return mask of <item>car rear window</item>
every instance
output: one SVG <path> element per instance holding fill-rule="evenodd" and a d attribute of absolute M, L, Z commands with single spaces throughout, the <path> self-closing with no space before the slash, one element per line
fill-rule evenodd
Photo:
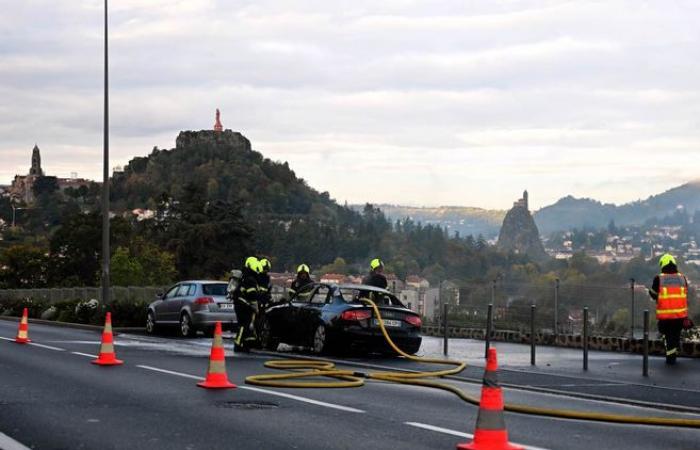
<path fill-rule="evenodd" d="M 203 284 L 202 286 L 203 294 L 207 295 L 220 296 L 225 296 L 227 293 L 227 283 L 216 283 L 214 284 Z"/>

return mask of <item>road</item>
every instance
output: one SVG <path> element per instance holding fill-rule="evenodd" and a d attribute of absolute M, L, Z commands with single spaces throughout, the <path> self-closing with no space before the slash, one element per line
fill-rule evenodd
<path fill-rule="evenodd" d="M 24 447 L 40 449 L 273 449 L 389 449 L 453 449 L 458 442 L 469 441 L 478 411 L 452 394 L 431 389 L 369 381 L 364 387 L 351 389 L 261 389 L 243 384 L 247 375 L 270 372 L 262 363 L 271 357 L 260 354 L 234 354 L 227 341 L 227 364 L 230 380 L 240 388 L 215 392 L 194 386 L 205 374 L 211 340 L 125 335 L 116 336 L 116 355 L 126 363 L 119 367 L 97 367 L 88 362 L 99 351 L 98 332 L 31 324 L 29 332 L 34 344 L 20 346 L 12 342 L 17 324 L 0 320 L 0 443 L 15 442 L 8 450 Z M 625 449 L 694 448 L 700 438 L 700 430 L 606 424 L 555 419 L 505 413 L 511 440 L 532 448 L 601 449 Z M 543 406 L 665 417 L 699 417 L 689 414 L 512 388 L 504 389 L 506 401 Z M 473 395 L 479 394 L 479 383 L 453 380 L 449 381 Z M 366 363 L 413 368 L 403 361 L 370 359 Z M 362 362 L 349 362 L 343 366 L 351 367 Z"/>

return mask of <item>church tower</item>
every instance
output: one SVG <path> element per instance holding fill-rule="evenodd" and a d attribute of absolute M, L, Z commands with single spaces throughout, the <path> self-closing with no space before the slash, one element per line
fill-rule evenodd
<path fill-rule="evenodd" d="M 525 209 L 529 211 L 529 206 L 528 193 L 526 189 L 523 194 L 523 198 L 524 204 Z"/>
<path fill-rule="evenodd" d="M 29 175 L 40 176 L 44 175 L 43 171 L 41 167 L 41 160 L 40 151 L 36 143 L 32 152 L 32 163 Z"/>

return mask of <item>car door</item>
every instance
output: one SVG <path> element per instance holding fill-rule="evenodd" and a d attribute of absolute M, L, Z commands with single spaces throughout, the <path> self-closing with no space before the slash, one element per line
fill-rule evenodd
<path fill-rule="evenodd" d="M 155 305 L 156 319 L 157 322 L 169 322 L 173 320 L 172 315 L 169 310 L 170 303 L 177 294 L 180 285 L 178 284 L 169 289 L 163 296 L 158 304 Z"/>
<path fill-rule="evenodd" d="M 309 326 L 304 319 L 304 307 L 310 303 L 310 300 L 314 295 L 318 287 L 310 291 L 305 291 L 303 295 L 298 294 L 291 298 L 285 315 L 282 319 L 284 334 L 286 338 L 282 341 L 291 344 L 304 344 L 306 336 L 305 332 Z"/>
<path fill-rule="evenodd" d="M 185 302 L 189 299 L 194 297 L 196 286 L 195 284 L 187 283 L 185 284 L 181 284 L 176 294 L 172 299 L 168 301 L 168 310 L 171 315 L 172 313 L 172 321 L 180 321 L 180 313 Z"/>
<path fill-rule="evenodd" d="M 327 303 L 330 290 L 327 286 L 322 285 L 315 290 L 311 296 L 309 301 L 301 306 L 298 311 L 299 332 L 305 342 L 312 337 L 318 325 L 322 320 L 322 316 L 323 310 Z"/>

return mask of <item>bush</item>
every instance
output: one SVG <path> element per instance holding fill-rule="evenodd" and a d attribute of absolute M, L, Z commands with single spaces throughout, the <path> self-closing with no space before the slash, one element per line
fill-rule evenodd
<path fill-rule="evenodd" d="M 44 310 L 49 307 L 49 301 L 39 298 L 28 298 L 24 298 L 7 300 L 3 300 L 0 306 L 0 312 L 4 315 L 21 316 L 25 307 L 28 308 L 29 317 L 34 318 L 38 318 Z"/>
<path fill-rule="evenodd" d="M 135 300 L 115 300 L 110 307 L 112 314 L 112 322 L 114 326 L 129 327 L 140 327 L 145 326 L 147 307 L 150 302 Z"/>

